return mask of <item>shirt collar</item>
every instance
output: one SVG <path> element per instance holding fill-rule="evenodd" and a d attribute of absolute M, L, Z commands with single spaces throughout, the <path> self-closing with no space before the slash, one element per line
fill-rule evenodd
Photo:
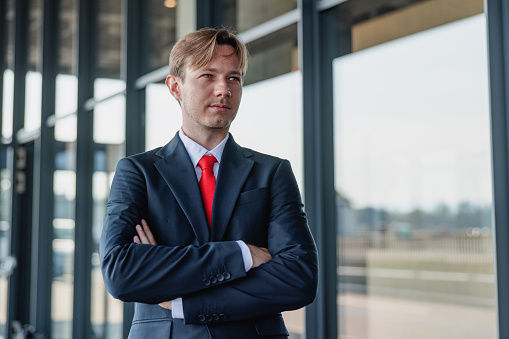
<path fill-rule="evenodd" d="M 213 155 L 216 159 L 219 164 L 227 141 L 229 137 L 229 132 L 227 135 L 215 148 L 209 151 L 205 148 L 191 139 L 185 134 L 181 128 L 179 131 L 179 136 L 184 145 L 194 167 L 198 165 L 199 160 L 205 155 Z"/>

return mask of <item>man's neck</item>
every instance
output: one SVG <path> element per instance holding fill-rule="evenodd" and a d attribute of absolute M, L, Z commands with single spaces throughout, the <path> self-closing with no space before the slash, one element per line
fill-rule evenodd
<path fill-rule="evenodd" d="M 205 148 L 209 151 L 213 149 L 225 138 L 228 133 L 228 128 L 214 130 L 214 129 L 203 131 L 196 132 L 187 128 L 183 126 L 182 129 L 186 136 Z"/>

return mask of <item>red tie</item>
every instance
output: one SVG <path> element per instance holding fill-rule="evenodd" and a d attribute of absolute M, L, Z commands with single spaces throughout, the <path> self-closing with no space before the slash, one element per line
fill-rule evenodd
<path fill-rule="evenodd" d="M 211 220 L 213 200 L 216 181 L 215 180 L 213 169 L 214 164 L 217 160 L 213 155 L 209 156 L 205 155 L 200 160 L 198 164 L 202 171 L 202 175 L 199 184 L 206 214 L 209 226 L 209 229 L 211 226 Z"/>

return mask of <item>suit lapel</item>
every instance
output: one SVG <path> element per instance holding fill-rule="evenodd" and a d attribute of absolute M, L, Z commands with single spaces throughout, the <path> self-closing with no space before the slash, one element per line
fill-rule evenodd
<path fill-rule="evenodd" d="M 211 241 L 221 241 L 225 232 L 238 197 L 243 186 L 252 168 L 254 161 L 248 158 L 250 154 L 235 143 L 231 134 L 224 150 L 219 170 L 214 197 L 212 217 Z"/>
<path fill-rule="evenodd" d="M 203 206 L 201 194 L 194 169 L 188 154 L 177 133 L 177 135 L 164 147 L 156 154 L 163 158 L 156 162 L 155 166 L 173 193 L 182 210 L 183 210 L 193 229 L 199 244 L 203 244 L 209 241 L 209 235 L 208 224 Z"/>

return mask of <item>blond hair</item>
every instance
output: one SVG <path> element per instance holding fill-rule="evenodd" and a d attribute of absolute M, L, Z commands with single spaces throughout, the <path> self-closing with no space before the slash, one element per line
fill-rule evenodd
<path fill-rule="evenodd" d="M 187 66 L 193 69 L 203 67 L 213 60 L 218 45 L 231 45 L 234 49 L 234 54 L 236 54 L 239 60 L 239 66 L 242 78 L 244 79 L 248 64 L 248 53 L 245 45 L 231 30 L 224 28 L 219 29 L 209 28 L 204 28 L 188 34 L 180 39 L 173 47 L 169 59 L 169 69 L 170 75 L 175 75 L 184 81 L 185 73 L 185 69 Z"/>

